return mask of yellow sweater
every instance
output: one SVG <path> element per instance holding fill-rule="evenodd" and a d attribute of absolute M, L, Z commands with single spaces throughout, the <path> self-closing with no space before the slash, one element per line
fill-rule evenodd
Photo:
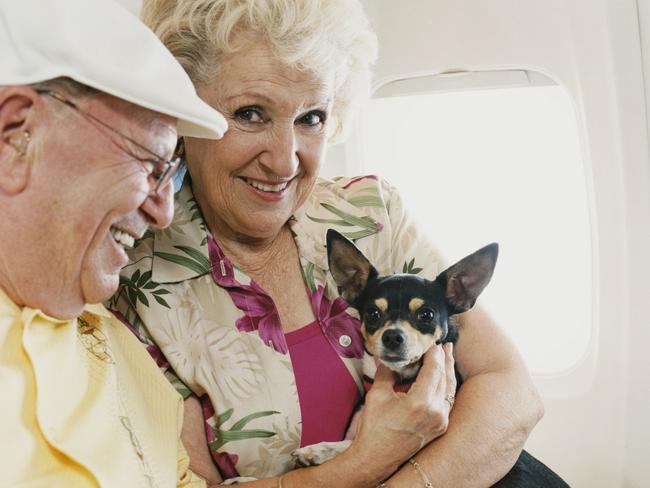
<path fill-rule="evenodd" d="M 0 486 L 67 487 L 144 487 L 205 486 L 204 482 L 188 470 L 188 459 L 180 441 L 183 410 L 182 401 L 133 334 L 101 305 L 88 306 L 78 319 L 64 321 L 50 318 L 38 310 L 18 307 L 0 289 Z"/>

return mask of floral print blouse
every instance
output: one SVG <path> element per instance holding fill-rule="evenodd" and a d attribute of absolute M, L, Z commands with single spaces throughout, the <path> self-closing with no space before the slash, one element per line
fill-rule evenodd
<path fill-rule="evenodd" d="M 120 288 L 109 304 L 134 329 L 167 377 L 184 397 L 195 393 L 202 402 L 210 452 L 225 479 L 240 476 L 259 478 L 278 475 L 293 468 L 292 451 L 301 445 L 301 414 L 296 383 L 286 341 L 273 301 L 260 287 L 227 259 L 211 236 L 191 191 L 189 177 L 176 197 L 174 222 L 167 229 L 147 233 L 131 252 L 131 264 L 122 270 Z M 335 229 L 354 241 L 381 274 L 413 272 L 432 279 L 438 271 L 438 256 L 417 231 L 405 212 L 399 194 L 389 185 L 373 175 L 351 178 L 319 179 L 309 199 L 289 221 L 298 250 L 304 278 L 316 318 L 325 336 L 344 364 L 362 393 L 361 358 L 363 349 L 356 312 L 343 301 L 328 270 L 325 235 L 329 228 Z"/>

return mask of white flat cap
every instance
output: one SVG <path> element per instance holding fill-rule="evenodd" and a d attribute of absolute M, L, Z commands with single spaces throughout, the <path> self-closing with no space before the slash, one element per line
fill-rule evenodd
<path fill-rule="evenodd" d="M 179 135 L 207 138 L 220 138 L 228 128 L 224 117 L 199 98 L 191 81 L 180 65 L 158 39 L 139 19 L 113 0 L 0 0 L 0 85 L 25 85 L 60 77 L 66 77 L 151 110 L 177 118 Z"/>

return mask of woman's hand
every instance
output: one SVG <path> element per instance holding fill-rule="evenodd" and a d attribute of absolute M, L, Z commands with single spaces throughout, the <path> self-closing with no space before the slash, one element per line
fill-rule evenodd
<path fill-rule="evenodd" d="M 434 346 L 424 356 L 423 366 L 407 394 L 393 392 L 394 374 L 383 365 L 379 366 L 373 385 L 366 397 L 361 424 L 358 433 L 349 450 L 354 452 L 359 461 L 359 466 L 370 467 L 383 475 L 383 479 L 389 476 L 405 461 L 427 444 L 445 433 L 448 425 L 451 406 L 449 395 L 454 396 L 456 389 L 452 343 L 444 346 Z"/>
<path fill-rule="evenodd" d="M 511 342 L 503 332 L 479 306 L 459 316 L 460 339 L 455 345 L 454 352 L 459 371 L 464 381 L 455 403 L 447 433 L 429 444 L 417 454 L 417 461 L 430 480 L 434 480 L 441 486 L 460 486 L 468 488 L 491 486 L 505 475 L 515 462 L 530 431 L 543 414 L 543 407 L 521 357 Z M 406 465 L 386 483 L 392 488 L 411 487 L 421 483 L 421 477 L 410 465 Z"/>
<path fill-rule="evenodd" d="M 445 433 L 448 426 L 451 404 L 447 399 L 455 394 L 456 384 L 452 344 L 434 346 L 424 355 L 423 364 L 417 378 L 407 393 L 395 392 L 393 388 L 395 380 L 393 373 L 381 364 L 378 368 L 373 385 L 366 397 L 360 428 L 351 446 L 342 454 L 320 466 L 296 470 L 288 473 L 282 485 L 291 488 L 298 486 L 332 486 L 351 487 L 374 486 L 390 476 L 407 460 L 424 446 Z M 191 401 L 186 400 L 186 417 L 194 417 L 185 421 L 183 438 L 191 458 L 191 469 L 210 481 L 218 481 L 215 476 L 216 470 L 209 469 L 209 453 L 199 451 L 206 449 L 205 436 L 201 440 L 197 429 L 189 428 L 188 423 L 196 424 L 200 411 Z M 252 487 L 277 486 L 276 479 L 266 479 L 244 484 Z"/>

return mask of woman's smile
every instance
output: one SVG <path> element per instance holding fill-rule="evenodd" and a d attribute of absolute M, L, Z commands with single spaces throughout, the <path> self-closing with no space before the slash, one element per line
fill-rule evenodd
<path fill-rule="evenodd" d="M 283 200 L 290 190 L 293 179 L 280 183 L 272 184 L 269 182 L 265 182 L 248 178 L 241 178 L 246 184 L 249 191 L 258 198 L 266 202 L 274 202 Z"/>

